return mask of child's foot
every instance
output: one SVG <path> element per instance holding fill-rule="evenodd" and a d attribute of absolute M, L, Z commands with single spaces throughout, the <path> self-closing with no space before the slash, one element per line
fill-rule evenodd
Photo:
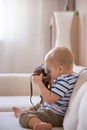
<path fill-rule="evenodd" d="M 43 122 L 35 124 L 34 128 L 32 129 L 35 130 L 52 130 L 52 125 L 50 123 L 46 123 Z"/>
<path fill-rule="evenodd" d="M 21 110 L 17 107 L 13 107 L 12 109 L 16 117 L 18 118 L 18 117 L 21 112 Z"/>

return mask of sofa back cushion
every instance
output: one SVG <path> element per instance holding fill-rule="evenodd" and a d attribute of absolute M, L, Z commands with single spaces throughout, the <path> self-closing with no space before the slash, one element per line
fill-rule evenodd
<path fill-rule="evenodd" d="M 86 102 L 87 98 L 87 88 L 86 90 L 81 101 L 78 113 L 80 114 L 78 114 L 79 118 L 77 129 L 78 130 L 87 130 L 87 100 Z"/>
<path fill-rule="evenodd" d="M 68 109 L 65 116 L 63 124 L 64 130 L 76 130 L 78 123 L 78 114 L 80 102 L 82 98 L 83 94 L 84 95 L 86 89 L 87 91 L 87 81 L 86 83 L 87 79 L 87 71 L 85 68 L 80 74 L 80 76 L 75 86 L 72 94 L 71 97 Z"/>

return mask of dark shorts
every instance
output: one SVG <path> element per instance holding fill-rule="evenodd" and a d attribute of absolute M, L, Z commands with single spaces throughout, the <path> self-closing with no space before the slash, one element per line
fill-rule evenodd
<path fill-rule="evenodd" d="M 51 123 L 53 127 L 61 127 L 63 123 L 64 116 L 58 115 L 53 112 L 49 110 L 30 110 L 27 112 L 23 112 L 19 117 L 19 122 L 21 125 L 22 126 L 26 128 L 29 128 L 28 124 L 29 120 L 33 117 L 35 117 L 39 118 L 42 122 Z"/>

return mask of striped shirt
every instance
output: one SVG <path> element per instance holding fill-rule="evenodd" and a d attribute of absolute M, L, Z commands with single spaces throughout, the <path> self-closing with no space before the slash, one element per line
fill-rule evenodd
<path fill-rule="evenodd" d="M 59 100 L 51 104 L 49 104 L 46 102 L 44 102 L 43 107 L 43 109 L 49 109 L 53 111 L 55 113 L 61 115 L 65 115 L 65 113 L 67 109 L 69 104 L 69 100 L 72 93 L 72 91 L 74 87 L 74 84 L 75 86 L 77 80 L 79 76 L 77 73 L 72 73 L 74 74 L 63 75 L 61 76 L 56 78 L 53 82 L 51 86 L 51 92 L 52 92 L 57 95 L 59 96 Z"/>

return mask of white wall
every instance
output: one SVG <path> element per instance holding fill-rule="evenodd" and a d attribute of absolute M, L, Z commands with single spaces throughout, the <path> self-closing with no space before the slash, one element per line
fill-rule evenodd
<path fill-rule="evenodd" d="M 0 0 L 0 73 L 27 73 L 32 72 L 35 66 L 43 62 L 43 58 L 46 52 L 51 48 L 50 43 L 50 31 L 49 27 L 50 23 L 50 18 L 53 12 L 53 11 L 57 11 L 61 9 L 62 8 L 58 2 L 61 3 L 60 0 L 5 0 L 7 1 Z"/>
<path fill-rule="evenodd" d="M 6 7 L 4 7 L 5 12 L 3 15 L 1 10 L 2 6 L 1 1 L 4 2 L 3 0 L 0 0 L 0 73 L 27 73 L 32 72 L 35 66 L 43 62 L 43 58 L 47 51 L 49 51 L 51 47 L 50 42 L 50 28 L 49 30 L 50 18 L 51 16 L 54 11 L 63 11 L 64 1 L 60 0 L 15 0 L 8 0 L 4 1 L 6 2 L 10 1 L 10 5 Z M 86 58 L 87 54 L 87 7 L 86 9 L 87 4 L 87 0 L 76 0 L 76 9 L 79 13 L 79 46 L 78 44 L 79 52 L 78 51 L 79 59 L 79 64 L 87 66 L 87 62 Z M 17 5 L 14 9 L 15 2 L 19 2 L 18 4 L 22 6 L 19 9 Z M 10 14 L 7 16 L 5 13 L 8 9 L 10 10 Z M 14 15 L 12 15 L 12 11 L 15 9 Z M 5 30 L 1 31 L 3 27 L 4 29 Z M 25 1 L 28 3 L 26 4 L 25 5 Z M 18 19 L 14 19 L 16 18 L 16 15 Z M 33 13 L 32 11 L 33 8 Z M 16 20 L 15 22 L 13 21 Z"/>

